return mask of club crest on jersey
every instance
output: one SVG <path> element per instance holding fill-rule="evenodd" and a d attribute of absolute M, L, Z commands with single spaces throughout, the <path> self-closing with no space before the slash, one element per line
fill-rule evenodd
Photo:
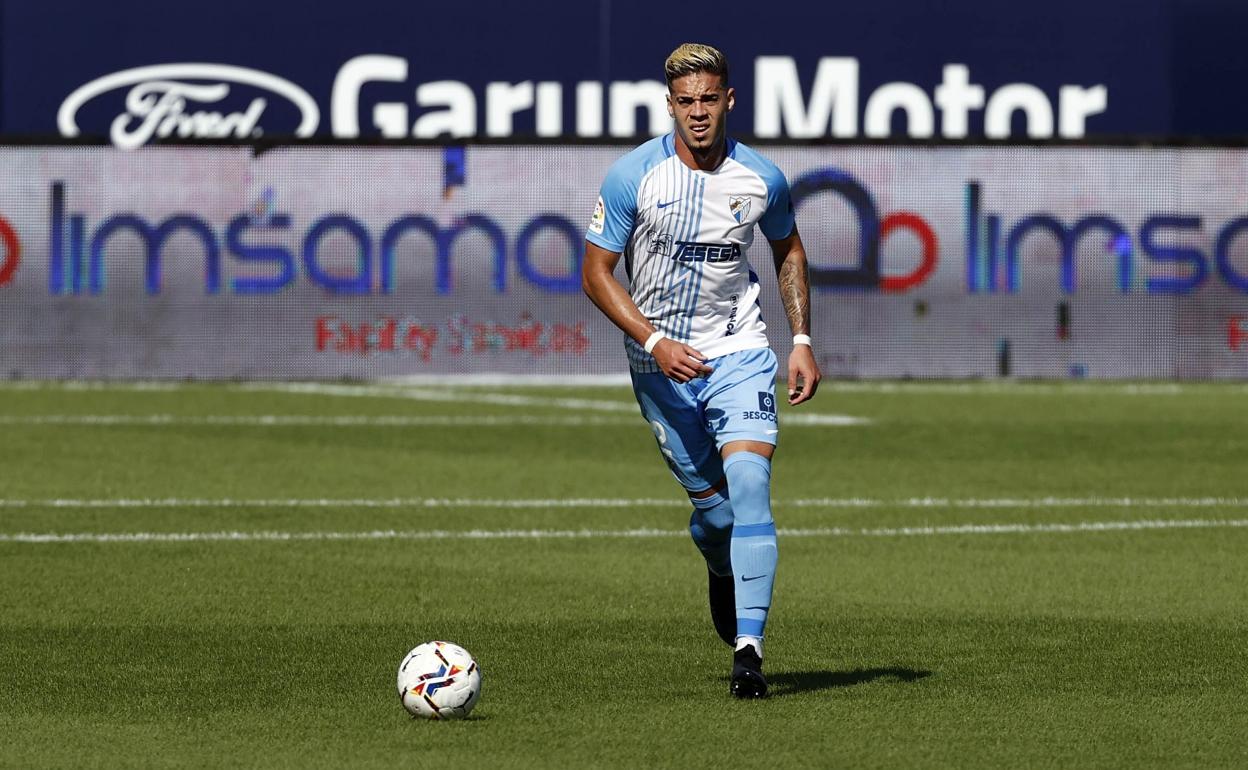
<path fill-rule="evenodd" d="M 744 195 L 740 196 L 729 196 L 729 208 L 735 220 L 739 223 L 743 223 L 750 210 L 751 200 L 749 196 Z"/>

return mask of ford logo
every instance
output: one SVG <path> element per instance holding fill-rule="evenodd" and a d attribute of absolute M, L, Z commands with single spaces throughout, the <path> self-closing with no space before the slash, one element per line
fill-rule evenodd
<path fill-rule="evenodd" d="M 229 65 L 202 63 L 180 63 L 140 67 L 110 74 L 87 83 L 71 93 L 60 106 L 57 118 L 59 131 L 66 137 L 78 137 L 81 132 L 77 123 L 77 113 L 87 102 L 110 91 L 130 87 L 125 100 L 125 110 L 111 121 L 109 136 L 114 145 L 124 149 L 134 149 L 156 138 L 168 137 L 249 140 L 260 135 L 259 122 L 269 103 L 265 96 L 255 96 L 244 110 L 232 112 L 215 111 L 209 108 L 227 98 L 232 85 L 246 85 L 290 101 L 300 113 L 300 121 L 293 133 L 298 137 L 310 137 L 318 127 L 320 115 L 316 102 L 307 92 L 288 80 L 260 71 Z"/>

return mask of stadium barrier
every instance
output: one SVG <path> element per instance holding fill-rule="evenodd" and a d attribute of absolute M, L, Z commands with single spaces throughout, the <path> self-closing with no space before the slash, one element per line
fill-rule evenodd
<path fill-rule="evenodd" d="M 375 378 L 429 375 L 619 375 L 627 371 L 619 333 L 581 295 L 578 271 L 586 227 L 606 169 L 628 148 L 618 146 L 474 145 L 466 147 L 287 146 L 256 154 L 251 147 L 167 146 L 129 152 L 102 146 L 0 147 L 0 376 L 7 378 Z M 812 263 L 814 338 L 826 373 L 853 377 L 938 377 L 1240 378 L 1248 376 L 1248 152 L 1238 148 L 854 145 L 764 148 L 790 179 L 798 221 Z M 748 256 L 763 285 L 763 311 L 778 350 L 786 351 L 788 336 L 767 244 L 759 236 Z"/>

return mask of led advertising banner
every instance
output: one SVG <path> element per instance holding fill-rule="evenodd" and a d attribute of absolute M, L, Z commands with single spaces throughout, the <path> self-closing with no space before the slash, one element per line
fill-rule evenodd
<path fill-rule="evenodd" d="M 1248 57 L 1237 55 L 1248 6 L 1223 0 L 1050 0 L 1044 3 L 956 2 L 791 3 L 780 13 L 745 0 L 723 0 L 713 8 L 672 3 L 552 0 L 536 14 L 529 5 L 490 0 L 465 5 L 376 0 L 318 4 L 315 10 L 296 0 L 226 0 L 184 5 L 173 14 L 147 0 L 28 2 L 0 0 L 0 135 L 98 137 L 125 149 L 171 139 L 212 139 L 245 143 L 275 137 L 397 138 L 532 137 L 588 138 L 639 137 L 668 131 L 662 62 L 677 45 L 690 40 L 715 44 L 728 55 L 737 98 L 733 130 L 765 139 L 958 138 L 1074 139 L 1132 134 L 1243 135 L 1248 107 L 1228 86 L 1248 78 Z"/>
<path fill-rule="evenodd" d="M 6 148 L 0 154 L 0 373 L 5 378 L 368 378 L 458 374 L 601 375 L 627 372 L 621 334 L 582 296 L 578 274 L 585 234 L 605 172 L 627 147 L 473 146 L 463 147 L 290 147 L 256 155 L 246 148 Z M 1248 372 L 1248 151 L 1180 148 L 858 147 L 761 147 L 789 178 L 799 227 L 811 258 L 815 349 L 827 374 L 869 377 L 1243 378 Z M 747 256 L 762 284 L 763 316 L 782 355 L 789 338 L 766 241 L 759 235 Z M 691 263 L 674 258 L 671 270 L 692 270 Z"/>

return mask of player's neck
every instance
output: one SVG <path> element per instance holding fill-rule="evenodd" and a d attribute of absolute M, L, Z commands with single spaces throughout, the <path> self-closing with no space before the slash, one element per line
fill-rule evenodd
<path fill-rule="evenodd" d="M 727 141 L 726 137 L 711 147 L 704 153 L 695 152 L 685 144 L 679 133 L 675 132 L 674 150 L 677 156 L 688 168 L 709 172 L 713 172 L 721 165 L 727 155 Z"/>

